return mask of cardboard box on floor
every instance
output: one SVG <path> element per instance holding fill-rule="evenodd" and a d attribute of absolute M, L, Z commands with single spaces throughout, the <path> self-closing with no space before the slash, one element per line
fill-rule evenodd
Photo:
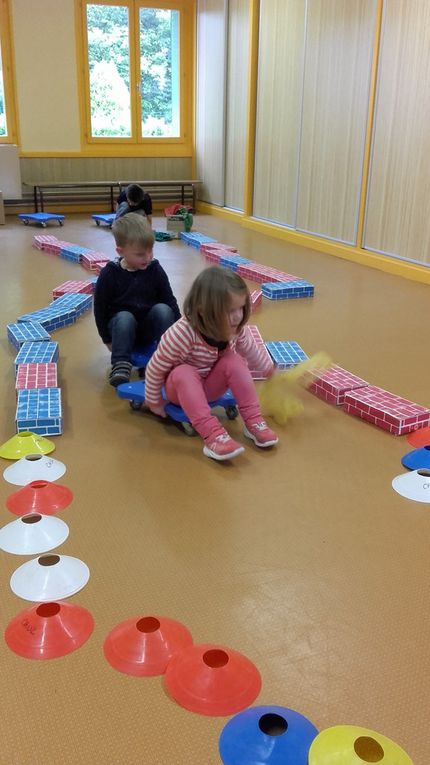
<path fill-rule="evenodd" d="M 174 215 L 168 217 L 166 227 L 168 231 L 177 232 L 181 232 L 186 231 L 185 222 L 185 215 Z"/>

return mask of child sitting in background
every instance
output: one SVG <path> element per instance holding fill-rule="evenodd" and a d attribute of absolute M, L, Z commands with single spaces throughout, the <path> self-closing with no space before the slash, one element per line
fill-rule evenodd
<path fill-rule="evenodd" d="M 273 446 L 278 442 L 277 436 L 263 420 L 250 368 L 259 368 L 270 374 L 274 367 L 261 352 L 245 326 L 250 314 L 250 296 L 246 284 L 240 276 L 229 270 L 214 266 L 206 269 L 195 280 L 185 300 L 183 317 L 166 331 L 146 368 L 145 403 L 153 413 L 165 417 L 162 389 L 164 385 L 168 401 L 181 406 L 195 429 L 204 440 L 204 454 L 216 460 L 225 460 L 235 457 L 244 451 L 244 447 L 231 438 L 216 416 L 212 415 L 208 402 L 217 398 L 230 387 L 245 425 L 244 434 L 262 448 Z"/>
<path fill-rule="evenodd" d="M 143 346 L 158 341 L 165 330 L 181 316 L 166 273 L 158 261 L 153 259 L 154 234 L 143 216 L 135 213 L 130 213 L 114 221 L 112 228 L 119 259 L 108 263 L 101 271 L 96 284 L 94 298 L 94 311 L 97 328 L 103 341 L 111 352 L 112 367 L 109 379 L 110 384 L 114 386 L 129 381 L 132 369 L 131 356 L 136 344 Z"/>
<path fill-rule="evenodd" d="M 119 194 L 117 201 L 116 218 L 122 217 L 122 216 L 131 212 L 135 212 L 146 216 L 149 226 L 152 227 L 152 201 L 150 195 L 144 192 L 141 186 L 137 184 L 130 184 L 126 189 Z"/>

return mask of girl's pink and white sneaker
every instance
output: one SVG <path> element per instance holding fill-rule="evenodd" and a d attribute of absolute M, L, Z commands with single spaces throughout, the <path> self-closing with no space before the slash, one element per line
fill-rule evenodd
<path fill-rule="evenodd" d="M 268 427 L 265 421 L 262 420 L 254 423 L 246 423 L 244 430 L 244 435 L 254 441 L 254 442 L 258 447 L 265 448 L 273 446 L 277 444 L 279 440 L 275 432 Z"/>
<path fill-rule="evenodd" d="M 228 460 L 233 458 L 244 452 L 244 447 L 234 440 L 227 433 L 223 433 L 213 438 L 205 441 L 205 445 L 202 452 L 207 456 L 218 461 Z"/>

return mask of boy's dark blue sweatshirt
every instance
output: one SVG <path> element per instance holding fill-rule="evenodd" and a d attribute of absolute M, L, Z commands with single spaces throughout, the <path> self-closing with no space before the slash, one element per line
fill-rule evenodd
<path fill-rule="evenodd" d="M 164 303 L 171 307 L 175 316 L 175 321 L 180 318 L 180 311 L 176 299 L 173 294 L 167 275 L 158 260 L 153 260 L 145 270 L 129 271 L 122 268 L 119 260 L 110 262 L 102 269 L 96 283 L 94 298 L 94 312 L 97 329 L 104 343 L 111 343 L 111 338 L 108 325 L 111 318 L 117 313 L 124 310 L 132 313 L 138 321 L 142 319 L 156 303 Z"/>

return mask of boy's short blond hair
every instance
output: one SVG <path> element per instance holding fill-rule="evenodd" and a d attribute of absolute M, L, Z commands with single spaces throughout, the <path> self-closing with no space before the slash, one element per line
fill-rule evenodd
<path fill-rule="evenodd" d="M 216 341 L 225 341 L 229 339 L 230 327 L 228 319 L 229 302 L 231 294 L 242 295 L 245 299 L 242 319 L 238 327 L 238 332 L 245 325 L 250 315 L 250 296 L 248 288 L 244 280 L 236 273 L 220 266 L 211 266 L 200 273 L 193 283 L 184 301 L 184 314 L 194 329 L 200 333 Z"/>
<path fill-rule="evenodd" d="M 145 248 L 152 248 L 154 244 L 155 238 L 154 234 L 145 217 L 140 214 L 131 212 L 116 219 L 112 226 L 112 231 L 115 241 L 117 247 L 123 247 L 129 244 L 137 244 Z"/>

